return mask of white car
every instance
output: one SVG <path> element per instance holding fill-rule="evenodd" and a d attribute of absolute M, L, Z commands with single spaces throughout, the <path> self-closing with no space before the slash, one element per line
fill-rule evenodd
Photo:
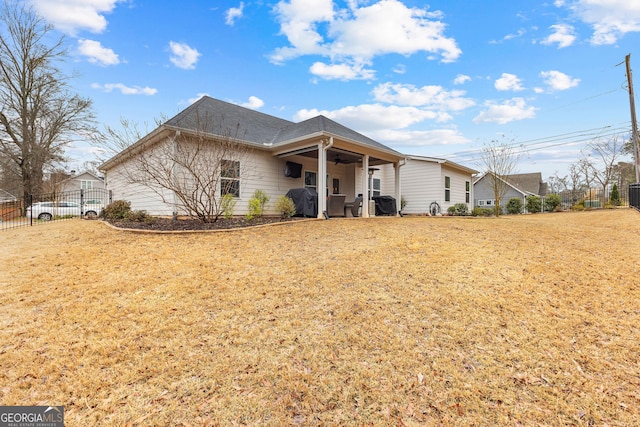
<path fill-rule="evenodd" d="M 33 203 L 26 211 L 27 218 L 36 218 L 40 220 L 49 221 L 57 217 L 81 216 L 82 211 L 80 203 L 59 201 L 57 202 L 43 202 Z M 84 217 L 93 218 L 97 217 L 101 209 L 101 205 L 93 204 L 89 205 L 85 204 L 84 213 Z"/>

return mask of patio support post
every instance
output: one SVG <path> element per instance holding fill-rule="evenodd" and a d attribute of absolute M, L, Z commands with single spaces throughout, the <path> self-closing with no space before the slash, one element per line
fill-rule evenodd
<path fill-rule="evenodd" d="M 326 192 L 327 184 L 327 150 L 333 146 L 333 136 L 328 139 L 322 139 L 318 145 L 318 174 L 316 183 L 318 196 L 318 213 L 317 218 L 325 218 L 324 214 L 327 210 L 327 197 Z"/>
<path fill-rule="evenodd" d="M 318 145 L 318 172 L 316 185 L 318 197 L 318 209 L 317 218 L 324 218 L 324 213 L 327 209 L 326 199 L 324 190 L 326 177 L 326 152 L 324 148 L 324 141 L 320 141 Z"/>
<path fill-rule="evenodd" d="M 397 209 L 396 216 L 399 216 L 401 209 L 401 192 L 400 171 L 400 167 L 404 165 L 404 163 L 398 162 L 394 162 L 395 182 L 395 198 L 397 202 Z"/>
<path fill-rule="evenodd" d="M 362 218 L 369 218 L 369 197 L 370 193 L 369 186 L 369 155 L 364 155 L 363 158 L 362 165 L 363 169 L 362 176 L 363 200 L 362 207 Z"/>

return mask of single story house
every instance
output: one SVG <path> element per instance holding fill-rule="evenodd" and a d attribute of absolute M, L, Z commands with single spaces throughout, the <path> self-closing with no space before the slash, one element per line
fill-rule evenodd
<path fill-rule="evenodd" d="M 508 200 L 512 198 L 518 198 L 522 200 L 524 206 L 526 206 L 526 197 L 533 196 L 544 197 L 547 193 L 547 184 L 542 180 L 542 176 L 541 172 L 531 173 L 506 175 L 503 180 L 505 183 L 507 190 L 502 200 L 502 210 L 505 210 Z M 492 176 L 487 172 L 478 178 L 473 184 L 474 190 L 474 206 L 486 208 L 493 208 L 496 204 L 492 182 Z"/>
<path fill-rule="evenodd" d="M 106 189 L 111 190 L 113 200 L 129 200 L 133 209 L 145 210 L 154 215 L 184 214 L 184 210 L 178 197 L 165 187 L 153 183 L 130 179 L 135 170 L 140 167 L 139 158 L 161 153 L 168 148 L 178 153 L 189 145 L 202 149 L 202 157 L 218 149 L 220 167 L 210 166 L 219 176 L 218 195 L 229 193 L 235 197 L 234 215 L 245 215 L 248 211 L 248 202 L 255 190 L 262 190 L 273 200 L 294 188 L 307 188 L 317 191 L 317 215 L 320 219 L 328 209 L 329 194 L 344 195 L 343 200 L 353 202 L 358 195 L 374 195 L 373 182 L 378 186 L 375 190 L 400 200 L 400 166 L 405 160 L 405 155 L 321 115 L 296 123 L 205 96 L 100 166 L 105 175 Z M 178 169 L 191 166 L 163 159 L 162 154 L 145 165 L 149 170 L 153 169 L 165 174 L 170 173 L 177 179 L 184 175 Z M 361 216 L 369 217 L 369 203 L 362 203 Z M 272 203 L 268 203 L 265 214 L 277 214 Z M 229 140 L 238 150 L 229 149 Z M 223 145 L 227 152 L 220 155 Z"/>
<path fill-rule="evenodd" d="M 478 171 L 445 159 L 412 155 L 407 155 L 404 163 L 401 168 L 401 178 L 402 196 L 407 205 L 402 210 L 403 214 L 446 213 L 449 207 L 459 203 L 464 203 L 471 209 L 471 202 L 474 198 L 473 193 L 473 177 Z"/>

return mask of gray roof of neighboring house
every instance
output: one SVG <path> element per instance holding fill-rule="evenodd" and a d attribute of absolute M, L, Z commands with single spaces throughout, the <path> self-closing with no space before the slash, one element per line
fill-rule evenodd
<path fill-rule="evenodd" d="M 530 194 L 542 196 L 546 195 L 547 189 L 547 184 L 542 181 L 542 175 L 539 171 L 535 173 L 515 174 L 505 176 L 505 178 L 510 184 L 519 189 Z"/>
<path fill-rule="evenodd" d="M 213 98 L 205 96 L 166 122 L 165 125 L 184 129 L 199 130 L 252 143 L 277 146 L 307 136 L 322 132 L 331 134 L 344 139 L 400 155 L 400 153 L 378 142 L 321 115 L 298 123 L 293 122 Z"/>

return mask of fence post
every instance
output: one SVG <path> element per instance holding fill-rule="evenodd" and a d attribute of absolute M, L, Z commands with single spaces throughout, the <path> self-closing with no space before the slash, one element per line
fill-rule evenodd
<path fill-rule="evenodd" d="M 34 195 L 30 194 L 28 196 L 28 207 L 30 207 L 30 216 L 29 214 L 30 226 L 34 225 L 33 224 L 33 196 Z"/>
<path fill-rule="evenodd" d="M 84 216 L 84 189 L 80 189 L 80 217 L 83 218 Z"/>

